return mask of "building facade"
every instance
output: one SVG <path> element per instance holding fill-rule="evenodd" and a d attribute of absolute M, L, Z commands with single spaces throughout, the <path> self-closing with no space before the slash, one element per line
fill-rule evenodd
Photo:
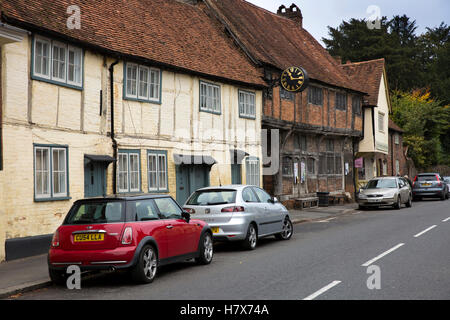
<path fill-rule="evenodd" d="M 336 61 L 327 52 L 303 27 L 301 10 L 294 4 L 289 7 L 281 6 L 276 14 L 243 1 L 236 0 L 206 1 L 214 10 L 218 18 L 235 41 L 240 44 L 246 54 L 259 66 L 264 70 L 264 77 L 270 87 L 264 90 L 262 127 L 263 135 L 267 132 L 266 141 L 263 145 L 265 167 L 264 180 L 264 188 L 291 208 L 298 199 L 313 197 L 320 191 L 351 196 L 355 189 L 353 178 L 353 160 L 362 132 L 363 119 L 362 110 L 364 91 L 357 87 Z M 310 84 L 306 91 L 295 93 L 282 89 L 279 82 L 280 75 L 283 70 L 293 66 L 303 67 L 309 75 Z"/>
<path fill-rule="evenodd" d="M 0 241 L 0 260 L 17 258 L 41 252 L 75 200 L 82 198 L 124 193 L 167 193 L 182 204 L 197 187 L 235 183 L 262 184 L 262 151 L 260 134 L 264 83 L 259 71 L 224 33 L 203 4 L 195 6 L 177 1 L 151 1 L 143 12 L 141 1 L 129 1 L 117 10 L 114 0 L 81 5 L 80 29 L 67 28 L 69 1 L 52 2 L 40 0 L 40 6 L 26 1 L 2 1 L 2 24 L 0 32 L 1 54 L 1 96 Z M 156 16 L 160 19 L 147 19 L 137 26 L 133 21 L 143 15 Z M 38 9 L 47 5 L 56 13 L 50 17 Z"/>

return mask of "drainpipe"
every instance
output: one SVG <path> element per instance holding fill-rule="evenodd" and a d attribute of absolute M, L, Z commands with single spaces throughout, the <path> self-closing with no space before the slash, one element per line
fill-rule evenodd
<path fill-rule="evenodd" d="M 118 146 L 117 142 L 115 138 L 114 119 L 114 66 L 118 64 L 119 62 L 118 60 L 116 61 L 110 65 L 109 69 L 110 75 L 110 91 L 111 95 L 110 99 L 111 107 L 111 134 L 110 134 L 112 142 L 113 150 L 113 157 L 115 160 L 113 163 L 113 194 L 117 194 L 117 164 Z"/>

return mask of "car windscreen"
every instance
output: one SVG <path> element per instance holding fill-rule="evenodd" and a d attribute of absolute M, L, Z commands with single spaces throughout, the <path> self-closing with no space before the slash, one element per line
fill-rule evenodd
<path fill-rule="evenodd" d="M 201 205 L 199 206 L 208 205 L 218 205 L 235 203 L 236 195 L 237 190 L 215 189 L 210 190 L 206 190 L 196 191 L 189 199 L 186 204 L 189 205 Z"/>
<path fill-rule="evenodd" d="M 397 188 L 397 185 L 395 179 L 375 179 L 377 180 L 373 180 L 369 181 L 366 187 L 368 189 L 373 189 L 392 188 Z"/>
<path fill-rule="evenodd" d="M 72 207 L 64 222 L 65 225 L 72 224 L 88 224 L 105 223 L 124 222 L 124 211 L 125 205 L 123 201 L 101 201 L 97 202 L 76 202 Z"/>
<path fill-rule="evenodd" d="M 437 181 L 437 176 L 435 175 L 422 175 L 424 176 L 419 176 L 417 177 L 417 181 Z"/>

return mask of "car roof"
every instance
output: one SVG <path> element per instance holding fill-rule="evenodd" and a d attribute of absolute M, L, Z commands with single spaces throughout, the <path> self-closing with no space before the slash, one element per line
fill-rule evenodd
<path fill-rule="evenodd" d="M 391 176 L 384 176 L 382 177 L 375 177 L 370 180 L 386 179 L 390 179 L 401 178 L 403 177 Z"/>
<path fill-rule="evenodd" d="M 229 184 L 231 185 L 215 186 L 211 186 L 198 189 L 196 191 L 214 190 L 221 189 L 227 190 L 231 189 L 240 190 L 245 188 L 246 187 L 256 187 L 258 186 L 251 185 L 233 184 Z"/>
<path fill-rule="evenodd" d="M 418 174 L 418 176 L 429 175 L 441 175 L 438 173 L 422 173 Z"/>
<path fill-rule="evenodd" d="M 140 200 L 149 199 L 166 198 L 171 196 L 167 194 L 117 194 L 115 195 L 110 195 L 102 197 L 99 197 L 85 198 L 77 200 L 78 201 L 90 201 L 109 200 L 119 200 L 123 201 Z"/>

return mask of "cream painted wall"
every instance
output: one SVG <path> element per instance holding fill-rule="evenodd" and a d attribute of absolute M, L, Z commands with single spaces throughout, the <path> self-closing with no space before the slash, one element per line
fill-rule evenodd
<path fill-rule="evenodd" d="M 1 54 L 2 72 L 3 130 L 3 145 L 4 169 L 0 174 L 0 262 L 5 258 L 4 243 L 6 239 L 53 233 L 74 201 L 84 197 L 84 154 L 112 155 L 112 140 L 106 134 L 110 129 L 109 87 L 108 68 L 114 60 L 89 51 L 84 52 L 84 90 L 79 90 L 30 79 L 31 36 L 27 36 L 23 41 L 2 46 Z M 260 131 L 262 106 L 262 91 L 254 91 L 256 95 L 256 120 L 240 119 L 238 109 L 238 87 L 229 84 L 217 83 L 221 88 L 221 115 L 199 112 L 199 77 L 163 70 L 162 75 L 162 104 L 137 102 L 122 99 L 123 87 L 123 61 L 115 67 L 115 80 L 114 85 L 116 138 L 121 149 L 141 149 L 141 187 L 143 192 L 148 191 L 146 150 L 164 150 L 168 152 L 169 193 L 176 198 L 175 165 L 172 158 L 174 153 L 211 155 L 218 163 L 212 167 L 210 180 L 212 185 L 231 183 L 230 149 L 239 149 L 262 159 Z M 71 199 L 59 201 L 34 202 L 33 144 L 67 145 L 69 161 L 69 191 Z M 107 171 L 107 192 L 112 194 L 112 164 Z M 100 115 L 100 90 L 103 90 L 103 111 Z M 245 184 L 245 166 L 242 166 L 243 181 Z M 262 182 L 262 164 L 260 170 Z"/>

